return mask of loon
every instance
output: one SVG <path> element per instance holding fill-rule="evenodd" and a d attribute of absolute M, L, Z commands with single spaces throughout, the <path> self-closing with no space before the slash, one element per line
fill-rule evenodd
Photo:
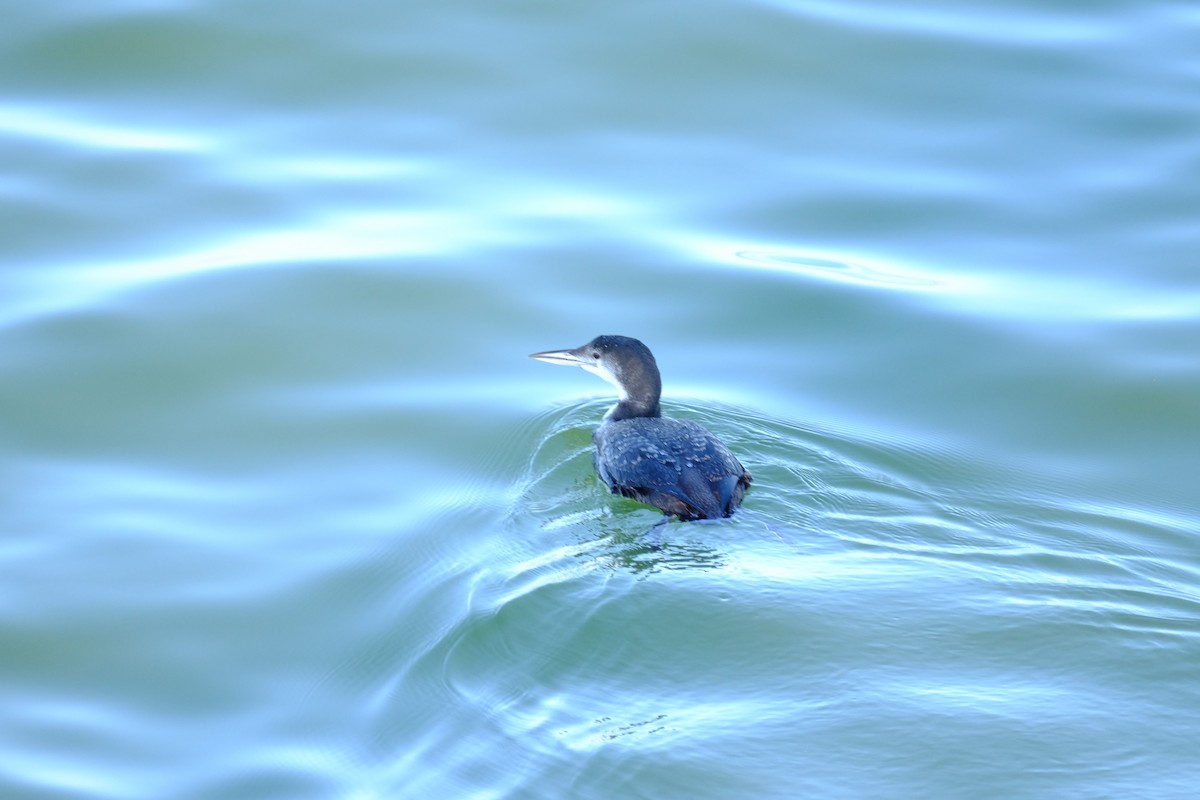
<path fill-rule="evenodd" d="M 652 352 L 639 340 L 625 336 L 603 335 L 576 349 L 539 352 L 528 357 L 550 363 L 581 367 L 616 386 L 620 397 L 593 434 L 596 472 L 613 492 L 659 508 L 666 515 L 688 520 L 729 517 L 740 504 L 752 477 L 728 448 L 708 430 L 694 422 L 663 417 L 660 410 L 661 377 Z"/>

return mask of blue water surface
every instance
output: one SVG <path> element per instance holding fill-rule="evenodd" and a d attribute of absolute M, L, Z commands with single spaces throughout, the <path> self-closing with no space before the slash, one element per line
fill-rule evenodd
<path fill-rule="evenodd" d="M 0 48 L 0 479 L 0 796 L 18 798 L 294 798 L 1191 797 L 1200 777 L 1200 567 L 1196 397 L 1200 396 L 1199 139 L 1195 134 L 1200 15 L 1191 3 L 1115 1 L 1100 5 L 779 2 L 346 4 L 124 0 L 93 7 L 50 2 L 9 9 Z M 664 412 L 703 423 L 727 441 L 756 478 L 733 519 L 681 524 L 606 491 L 591 467 L 590 432 L 613 399 L 605 383 L 524 358 L 532 351 L 576 346 L 602 332 L 643 338 L 664 370 Z"/>

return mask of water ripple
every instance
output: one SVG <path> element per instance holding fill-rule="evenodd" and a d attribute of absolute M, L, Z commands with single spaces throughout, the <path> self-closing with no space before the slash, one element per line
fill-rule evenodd
<path fill-rule="evenodd" d="M 133 151 L 200 152 L 210 149 L 213 144 L 210 138 L 197 134 L 193 129 L 186 132 L 148 130 L 145 126 L 131 127 L 105 121 L 85 119 L 77 109 L 59 109 L 50 111 L 43 107 L 24 107 L 9 105 L 0 107 L 0 130 L 5 136 L 25 138 L 72 148 Z"/>
<path fill-rule="evenodd" d="M 801 255 L 790 255 L 765 251 L 742 250 L 736 253 L 737 257 L 758 265 L 787 272 L 803 273 L 831 279 L 882 285 L 901 288 L 931 288 L 943 286 L 944 281 L 932 277 L 915 274 L 905 274 L 892 267 L 889 271 L 868 266 L 864 263 Z"/>

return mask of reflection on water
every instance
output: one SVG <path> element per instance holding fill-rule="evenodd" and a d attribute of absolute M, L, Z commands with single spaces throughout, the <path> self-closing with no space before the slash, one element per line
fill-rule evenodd
<path fill-rule="evenodd" d="M 722 568 L 726 563 L 718 549 L 700 542 L 683 539 L 684 531 L 679 531 L 680 540 L 674 540 L 675 528 L 690 523 L 659 523 L 643 534 L 624 532 L 616 533 L 588 543 L 585 549 L 576 554 L 577 558 L 591 560 L 600 568 L 626 571 L 644 578 L 666 570 L 709 570 Z"/>

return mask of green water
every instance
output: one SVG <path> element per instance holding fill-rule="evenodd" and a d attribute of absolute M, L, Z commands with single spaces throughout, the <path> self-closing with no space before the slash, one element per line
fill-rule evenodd
<path fill-rule="evenodd" d="M 296 798 L 1191 797 L 1200 778 L 1200 503 L 1196 498 L 1200 317 L 1200 137 L 1196 136 L 1200 15 L 1188 2 L 1116 2 L 1085 8 L 1014 1 L 969 10 L 931 3 L 470 4 L 146 2 L 10 8 L 0 43 L 0 654 L 0 797 L 21 798 Z M 664 374 L 666 413 L 703 422 L 729 443 L 756 478 L 741 513 L 729 520 L 656 526 L 657 512 L 609 494 L 591 471 L 590 432 L 613 398 L 598 379 L 525 359 L 527 352 L 578 345 L 600 332 L 638 336 L 653 348 Z"/>

